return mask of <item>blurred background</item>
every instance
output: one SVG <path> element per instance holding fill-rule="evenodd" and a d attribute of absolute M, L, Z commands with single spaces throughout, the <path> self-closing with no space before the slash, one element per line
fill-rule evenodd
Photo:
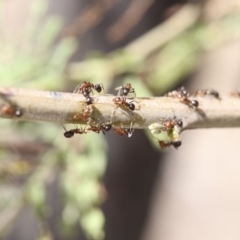
<path fill-rule="evenodd" d="M 11 240 L 89 239 L 94 240 L 177 240 L 240 239 L 240 156 L 239 151 L 240 133 L 238 129 L 215 129 L 186 131 L 182 135 L 182 146 L 177 150 L 170 148 L 166 151 L 161 151 L 153 138 L 143 131 L 136 130 L 131 138 L 121 137 L 111 132 L 105 135 L 92 133 L 67 139 L 63 135 L 64 129 L 60 124 L 13 121 L 0 119 L 0 238 Z M 0 85 L 5 86 L 71 92 L 82 81 L 103 84 L 106 93 L 117 94 L 113 89 L 130 81 L 135 88 L 138 97 L 159 96 L 183 84 L 191 91 L 203 88 L 212 88 L 224 95 L 240 87 L 240 0 L 195 0 L 190 1 L 172 0 L 6 0 L 0 0 Z M 67 129 L 74 128 L 70 124 Z"/>

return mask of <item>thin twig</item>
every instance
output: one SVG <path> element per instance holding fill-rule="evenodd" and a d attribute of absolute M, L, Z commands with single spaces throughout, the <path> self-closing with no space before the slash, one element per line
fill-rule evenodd
<path fill-rule="evenodd" d="M 138 38 L 126 46 L 124 50 L 130 54 L 140 56 L 144 58 L 155 51 L 175 37 L 193 25 L 197 21 L 200 16 L 201 10 L 200 6 L 196 4 L 185 4 L 181 9 L 177 11 L 174 15 L 164 22 L 160 24 L 142 36 Z"/>
<path fill-rule="evenodd" d="M 209 96 L 193 98 L 199 102 L 199 107 L 194 109 L 174 98 L 168 97 L 137 98 L 133 99 L 127 99 L 128 102 L 133 101 L 136 106 L 134 111 L 116 106 L 113 101 L 114 95 L 93 95 L 93 104 L 89 105 L 91 111 L 89 118 L 92 124 L 98 124 L 111 123 L 116 126 L 130 127 L 135 128 L 148 128 L 152 123 L 157 123 L 162 119 L 172 119 L 174 118 L 183 120 L 183 129 L 208 128 L 240 127 L 240 98 L 232 96 L 221 97 L 221 100 Z M 18 119 L 28 121 L 46 121 L 60 123 L 77 123 L 81 124 L 86 123 L 81 119 L 75 119 L 74 116 L 81 114 L 84 110 L 86 106 L 85 99 L 81 94 L 77 94 L 57 92 L 32 90 L 26 89 L 0 88 L 0 118 Z M 10 105 L 14 111 L 12 111 L 5 111 Z M 14 110 L 18 112 L 17 117 Z"/>

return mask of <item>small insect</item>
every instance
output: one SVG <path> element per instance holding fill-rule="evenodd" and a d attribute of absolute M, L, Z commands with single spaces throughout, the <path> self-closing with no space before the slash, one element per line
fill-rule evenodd
<path fill-rule="evenodd" d="M 165 129 L 165 131 L 169 131 L 174 129 L 175 126 L 177 126 L 181 128 L 182 128 L 183 124 L 182 120 L 178 120 L 174 118 L 175 119 L 171 119 L 165 120 L 163 122 L 163 126 Z"/>
<path fill-rule="evenodd" d="M 132 136 L 134 129 L 126 129 L 118 127 L 114 127 L 114 131 L 120 136 L 125 136 L 126 135 L 130 138 Z"/>
<path fill-rule="evenodd" d="M 118 90 L 118 96 L 126 96 L 130 93 L 133 93 L 134 95 L 134 97 L 136 97 L 136 93 L 135 90 L 130 83 L 128 83 L 124 86 L 120 86 L 114 89 L 117 90 Z"/>
<path fill-rule="evenodd" d="M 178 149 L 181 145 L 182 144 L 181 141 L 173 141 L 167 142 L 163 141 L 159 141 L 159 147 L 160 145 L 161 149 L 164 149 L 171 146 L 171 145 L 174 146 L 175 149 Z"/>
<path fill-rule="evenodd" d="M 84 81 L 83 83 L 82 81 L 82 83 L 78 85 L 74 91 L 74 93 L 82 93 L 85 97 L 89 97 L 90 93 L 94 91 L 93 90 L 97 91 L 99 94 L 103 89 L 103 85 L 101 84 L 95 84 L 95 85 L 89 82 Z"/>
<path fill-rule="evenodd" d="M 186 89 L 186 88 L 182 86 L 183 87 L 181 87 L 176 90 L 172 90 L 174 91 L 169 92 L 166 94 L 164 95 L 167 97 L 181 98 L 185 97 L 189 97 L 190 95 Z"/>
<path fill-rule="evenodd" d="M 8 105 L 4 106 L 1 108 L 1 113 L 3 114 L 10 115 L 14 115 L 16 110 L 12 107 L 10 106 L 6 106 Z"/>
<path fill-rule="evenodd" d="M 219 93 L 216 91 L 212 89 L 204 89 L 202 90 L 198 90 L 191 95 L 194 96 L 212 96 L 216 98 L 216 99 L 220 99 Z"/>
<path fill-rule="evenodd" d="M 74 136 L 74 134 L 86 134 L 87 133 L 86 129 L 82 129 L 76 128 L 74 129 L 72 129 L 68 131 L 65 130 L 64 135 L 66 138 L 70 138 Z"/>
<path fill-rule="evenodd" d="M 126 97 L 115 97 L 113 100 L 113 101 L 117 106 L 127 108 L 131 110 L 132 111 L 134 111 L 135 107 L 135 104 L 133 103 L 134 101 L 127 102 L 126 99 Z"/>
<path fill-rule="evenodd" d="M 240 97 L 240 91 L 234 90 L 236 91 L 232 91 L 230 94 L 230 96 L 236 97 Z"/>
<path fill-rule="evenodd" d="M 181 98 L 182 96 L 181 92 L 178 91 L 178 90 L 174 90 L 172 91 L 167 93 L 163 96 L 176 98 Z"/>
<path fill-rule="evenodd" d="M 198 108 L 199 104 L 197 100 L 193 100 L 186 97 L 184 97 L 180 99 L 180 103 L 181 102 L 187 105 L 191 108 L 196 108 L 194 109 Z"/>
<path fill-rule="evenodd" d="M 83 121 L 87 121 L 89 119 L 90 115 L 90 114 L 92 110 L 88 105 L 86 105 L 82 113 L 81 113 L 74 115 L 73 119 L 74 118 L 76 120 L 82 119 Z"/>
<path fill-rule="evenodd" d="M 196 109 L 199 105 L 198 101 L 196 100 L 189 99 L 190 94 L 188 92 L 185 88 L 185 86 L 184 88 L 183 86 L 178 89 L 170 92 L 165 95 L 165 96 L 169 97 L 178 98 L 180 101 L 181 102 L 187 105 L 192 108 L 195 108 Z"/>
<path fill-rule="evenodd" d="M 10 115 L 11 116 L 16 115 L 14 116 L 19 117 L 23 114 L 22 113 L 20 109 L 16 109 L 16 108 L 12 106 L 6 105 L 7 106 L 3 106 L 0 111 L 2 114 Z"/>
<path fill-rule="evenodd" d="M 101 131 L 104 135 L 106 131 L 110 131 L 112 127 L 112 125 L 110 124 L 105 124 L 103 125 L 96 126 L 90 125 L 90 127 L 86 129 L 89 131 L 92 131 L 99 134 Z"/>

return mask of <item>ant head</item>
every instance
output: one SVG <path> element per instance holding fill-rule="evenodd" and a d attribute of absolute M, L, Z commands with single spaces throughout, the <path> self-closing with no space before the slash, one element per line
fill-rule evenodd
<path fill-rule="evenodd" d="M 112 127 L 112 125 L 111 124 L 107 124 L 103 126 L 104 130 L 106 131 L 110 131 Z"/>
<path fill-rule="evenodd" d="M 74 130 L 68 130 L 70 131 L 66 131 L 64 134 L 64 135 L 66 138 L 70 138 L 74 136 Z"/>
<path fill-rule="evenodd" d="M 15 116 L 17 117 L 21 117 L 22 115 L 22 111 L 19 109 L 18 108 L 15 112 Z"/>
<path fill-rule="evenodd" d="M 219 98 L 219 93 L 216 91 L 212 89 L 207 89 L 206 92 L 207 95 L 211 95 L 217 98 Z"/>
<path fill-rule="evenodd" d="M 129 93 L 129 89 L 125 87 L 123 89 L 123 95 L 125 95 L 125 96 Z"/>
<path fill-rule="evenodd" d="M 177 124 L 181 129 L 183 127 L 183 123 L 182 120 L 177 120 Z"/>
<path fill-rule="evenodd" d="M 134 111 L 135 107 L 135 104 L 131 102 L 129 104 L 129 109 L 132 111 Z"/>
<path fill-rule="evenodd" d="M 177 150 L 179 146 L 180 147 L 182 143 L 180 142 L 182 141 L 175 141 L 177 142 L 173 142 L 173 145 Z"/>
<path fill-rule="evenodd" d="M 84 90 L 82 93 L 84 97 L 88 97 L 90 93 L 90 91 L 88 90 Z"/>
<path fill-rule="evenodd" d="M 193 107 L 197 108 L 199 105 L 198 101 L 196 100 L 191 100 L 191 103 Z"/>
<path fill-rule="evenodd" d="M 96 84 L 95 86 L 94 84 L 94 88 L 99 94 L 102 90 L 102 88 L 101 84 Z"/>

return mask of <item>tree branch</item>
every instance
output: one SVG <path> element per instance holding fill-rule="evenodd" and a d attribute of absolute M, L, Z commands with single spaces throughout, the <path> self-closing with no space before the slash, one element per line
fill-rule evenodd
<path fill-rule="evenodd" d="M 217 99 L 212 96 L 194 97 L 199 103 L 199 106 L 196 110 L 181 102 L 177 98 L 167 97 L 137 98 L 127 98 L 127 102 L 134 101 L 135 107 L 134 111 L 121 107 L 117 107 L 113 101 L 114 95 L 93 95 L 93 104 L 87 106 L 90 110 L 89 114 L 89 118 L 92 124 L 102 124 L 111 122 L 114 126 L 138 128 L 148 128 L 152 123 L 157 123 L 162 119 L 181 119 L 183 123 L 183 129 L 208 128 L 240 127 L 240 98 L 235 96 L 227 96 Z M 45 121 L 63 123 L 68 123 L 83 124 L 87 122 L 80 118 L 83 112 L 86 108 L 86 99 L 80 94 L 65 93 L 59 92 L 30 90 L 26 89 L 0 88 L 0 118 L 16 119 L 30 121 Z"/>

